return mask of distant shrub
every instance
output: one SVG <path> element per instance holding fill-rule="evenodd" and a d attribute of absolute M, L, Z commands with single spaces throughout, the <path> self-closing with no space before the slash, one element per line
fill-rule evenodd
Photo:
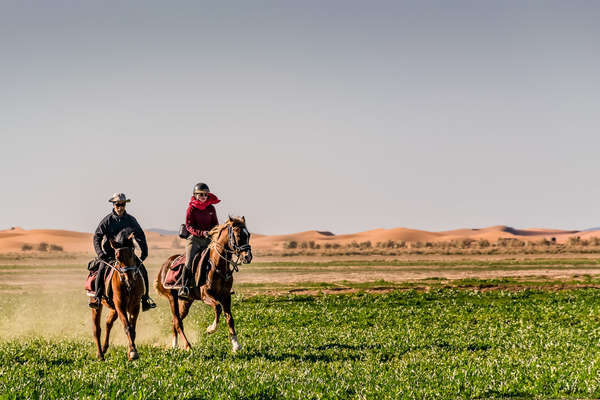
<path fill-rule="evenodd" d="M 600 244 L 600 238 L 596 237 L 592 237 L 591 239 L 590 237 L 590 241 L 591 245 L 595 246 L 599 246 Z"/>
<path fill-rule="evenodd" d="M 479 247 L 482 248 L 486 248 L 490 246 L 490 242 L 486 239 L 480 239 L 478 242 Z"/>
<path fill-rule="evenodd" d="M 33 250 L 33 245 L 27 243 L 23 243 L 25 244 L 22 244 L 21 249 L 23 251 L 29 251 Z"/>
<path fill-rule="evenodd" d="M 44 242 L 42 242 L 38 244 L 38 250 L 41 251 L 48 251 L 49 246 L 48 243 Z"/>
<path fill-rule="evenodd" d="M 342 246 L 338 243 L 333 243 L 332 246 L 332 248 L 337 249 L 338 249 Z"/>
<path fill-rule="evenodd" d="M 570 246 L 574 246 L 579 245 L 581 244 L 581 240 L 579 236 L 575 237 L 571 237 L 568 239 L 568 243 Z"/>
<path fill-rule="evenodd" d="M 314 249 L 316 248 L 316 244 L 315 241 L 312 240 L 308 242 L 308 246 L 310 249 Z"/>
<path fill-rule="evenodd" d="M 292 241 L 285 241 L 283 247 L 286 249 L 296 249 L 298 246 L 298 242 L 294 240 L 290 240 Z"/>
<path fill-rule="evenodd" d="M 330 249 L 332 248 L 332 244 L 330 243 L 325 243 L 324 246 L 325 249 Z"/>
<path fill-rule="evenodd" d="M 372 246 L 372 242 L 370 241 L 364 241 L 359 244 L 361 249 L 370 249 Z"/>
<path fill-rule="evenodd" d="M 63 247 L 59 245 L 54 244 L 50 244 L 49 249 L 51 251 L 63 251 Z"/>

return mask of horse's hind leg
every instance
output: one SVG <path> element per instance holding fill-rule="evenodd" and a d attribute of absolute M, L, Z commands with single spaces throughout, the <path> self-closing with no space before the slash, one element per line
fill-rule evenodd
<path fill-rule="evenodd" d="M 212 305 L 214 312 L 215 318 L 213 322 L 210 326 L 207 327 L 206 332 L 206 333 L 210 334 L 215 333 L 218 327 L 218 324 L 222 310 L 221 304 L 214 302 Z"/>
<path fill-rule="evenodd" d="M 168 297 L 171 309 L 172 315 L 173 337 L 173 344 L 175 349 L 177 342 L 177 335 L 180 335 L 183 341 L 184 345 L 184 349 L 191 350 L 191 346 L 184 332 L 182 320 L 181 316 L 179 312 L 178 299 L 176 292 L 172 290 L 172 295 Z"/>
<path fill-rule="evenodd" d="M 100 322 L 102 310 L 102 305 L 100 308 L 92 310 L 93 328 L 93 333 L 94 337 L 97 347 L 97 358 L 102 361 L 104 360 L 104 355 L 100 343 L 101 330 L 101 326 Z"/>
<path fill-rule="evenodd" d="M 234 352 L 238 351 L 241 347 L 237 339 L 237 336 L 235 331 L 234 320 L 231 311 L 231 295 L 225 297 L 221 303 L 223 307 L 223 311 L 225 315 L 231 337 L 232 348 Z"/>
<path fill-rule="evenodd" d="M 117 312 L 113 309 L 109 309 L 109 313 L 106 320 L 106 331 L 104 343 L 102 348 L 102 352 L 105 354 L 109 346 L 109 339 L 111 330 L 115 321 L 117 317 Z"/>

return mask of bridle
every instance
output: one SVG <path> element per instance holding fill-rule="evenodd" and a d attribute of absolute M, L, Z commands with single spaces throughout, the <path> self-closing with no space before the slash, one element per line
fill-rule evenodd
<path fill-rule="evenodd" d="M 133 271 L 134 275 L 137 273 L 141 274 L 140 269 L 137 264 L 130 266 L 123 266 L 123 263 L 117 259 L 114 265 L 105 261 L 100 259 L 99 261 L 106 265 L 112 269 L 119 274 L 121 280 L 125 282 L 128 292 L 132 291 L 131 290 L 131 286 L 128 278 L 127 277 L 127 272 Z M 120 247 L 115 249 L 114 247 L 115 253 L 121 250 L 125 249 L 129 249 L 133 251 L 133 247 Z"/>
<path fill-rule="evenodd" d="M 223 245 L 219 243 L 215 240 L 211 239 L 210 247 L 214 248 L 219 257 L 225 261 L 229 264 L 231 264 L 234 271 L 238 273 L 239 269 L 238 266 L 242 264 L 240 260 L 242 251 L 247 251 L 251 249 L 248 236 L 248 243 L 242 244 L 244 245 L 239 245 L 233 231 L 233 226 L 230 224 L 227 225 L 228 233 L 228 240 L 227 245 Z M 221 247 L 226 254 L 224 257 L 217 247 Z M 233 256 L 236 256 L 236 261 L 233 260 Z"/>

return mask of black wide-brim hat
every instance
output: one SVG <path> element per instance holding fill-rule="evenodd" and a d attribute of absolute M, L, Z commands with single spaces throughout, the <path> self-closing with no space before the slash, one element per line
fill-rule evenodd
<path fill-rule="evenodd" d="M 113 195 L 108 201 L 112 203 L 123 202 L 127 202 L 125 203 L 131 202 L 131 199 L 127 199 L 126 195 L 123 193 L 114 193 Z"/>

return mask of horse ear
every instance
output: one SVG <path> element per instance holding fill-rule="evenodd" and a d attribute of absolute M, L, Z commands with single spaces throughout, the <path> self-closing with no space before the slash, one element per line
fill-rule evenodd
<path fill-rule="evenodd" d="M 233 222 L 233 220 L 231 216 L 232 215 L 228 215 L 228 222 Z"/>
<path fill-rule="evenodd" d="M 128 237 L 129 240 L 132 240 L 134 237 L 134 233 L 132 232 Z"/>
<path fill-rule="evenodd" d="M 246 220 L 245 222 L 245 216 L 242 216 L 241 219 L 244 224 L 245 224 Z"/>

